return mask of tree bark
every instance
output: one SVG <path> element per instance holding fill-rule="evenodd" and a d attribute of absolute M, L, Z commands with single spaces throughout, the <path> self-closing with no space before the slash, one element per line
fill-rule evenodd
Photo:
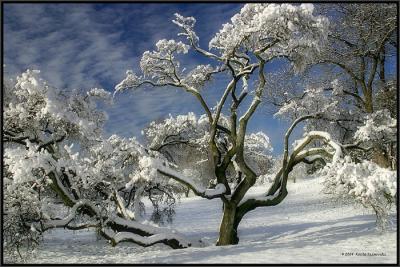
<path fill-rule="evenodd" d="M 217 246 L 231 245 L 238 244 L 239 240 L 237 233 L 237 229 L 238 223 L 235 222 L 236 218 L 236 207 L 233 203 L 228 203 L 224 205 L 224 210 L 223 217 L 221 222 L 219 234 L 219 238 L 217 242 Z"/>
<path fill-rule="evenodd" d="M 185 197 L 188 198 L 189 196 L 190 191 L 190 187 L 187 187 L 185 193 Z"/>
<path fill-rule="evenodd" d="M 373 101 L 372 88 L 368 88 L 368 91 L 366 92 L 364 101 L 365 105 L 365 111 L 368 113 L 373 113 L 374 111 L 373 105 Z"/>

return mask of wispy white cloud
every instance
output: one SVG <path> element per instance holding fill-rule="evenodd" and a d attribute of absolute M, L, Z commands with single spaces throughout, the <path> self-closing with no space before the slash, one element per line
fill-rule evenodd
<path fill-rule="evenodd" d="M 120 73 L 129 65 L 128 52 L 124 44 L 119 41 L 120 32 L 109 32 L 105 26 L 97 20 L 92 6 L 86 5 L 27 4 L 6 5 L 5 12 L 4 36 L 5 42 L 5 64 L 12 67 L 11 72 L 21 71 L 27 68 L 41 68 L 44 77 L 56 86 L 76 88 L 98 86 L 100 74 L 104 80 L 113 77 Z"/>
<path fill-rule="evenodd" d="M 211 31 L 216 31 L 220 26 L 234 11 L 226 5 L 193 5 L 183 4 L 179 5 L 163 4 L 110 4 L 102 5 L 80 4 L 6 4 L 4 29 L 6 70 L 11 73 L 18 73 L 28 68 L 38 68 L 50 83 L 61 88 L 81 88 L 86 89 L 100 86 L 109 90 L 124 77 L 126 69 L 138 69 L 138 63 L 143 52 L 154 48 L 154 44 L 161 38 L 176 38 L 178 29 L 171 21 L 175 12 L 197 17 L 199 35 L 207 41 L 211 38 Z M 113 106 L 107 108 L 110 120 L 107 124 L 107 132 L 127 135 L 139 133 L 141 128 L 152 120 L 163 118 L 170 113 L 175 114 L 192 110 L 201 113 L 196 101 L 190 95 L 174 90 L 164 88 L 160 90 L 143 90 L 116 97 Z M 192 53 L 187 62 L 189 66 L 195 64 L 197 58 Z M 208 95 L 213 102 L 213 90 Z"/>
<path fill-rule="evenodd" d="M 197 20 L 196 29 L 200 38 L 200 44 L 206 48 L 213 34 L 219 30 L 222 24 L 228 22 L 231 16 L 242 8 L 243 4 L 132 4 L 17 4 L 5 3 L 4 8 L 4 62 L 8 73 L 15 74 L 30 68 L 40 69 L 44 78 L 56 87 L 86 89 L 101 87 L 111 91 L 115 85 L 124 78 L 126 69 L 138 69 L 141 55 L 144 51 L 154 49 L 154 44 L 160 39 L 177 38 L 178 29 L 171 21 L 176 11 L 185 16 L 194 16 Z M 114 100 L 114 105 L 105 108 L 110 118 L 106 125 L 106 130 L 109 134 L 116 133 L 126 136 L 139 135 L 142 128 L 153 120 L 165 118 L 170 113 L 174 115 L 193 111 L 198 114 L 202 113 L 201 107 L 192 95 L 170 88 L 144 88 L 137 91 L 118 94 Z M 224 84 L 221 79 L 211 84 L 204 94 L 210 106 L 214 106 Z M 189 69 L 200 61 L 193 52 L 186 57 L 185 64 Z M 257 117 L 251 124 L 253 129 L 263 129 Z M 272 135 L 280 131 L 268 130 Z"/>

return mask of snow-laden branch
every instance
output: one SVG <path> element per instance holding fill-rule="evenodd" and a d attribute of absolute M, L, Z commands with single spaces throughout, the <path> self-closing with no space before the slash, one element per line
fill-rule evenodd
<path fill-rule="evenodd" d="M 341 198 L 344 196 L 349 197 L 366 207 L 374 210 L 377 217 L 377 226 L 380 228 L 386 228 L 390 211 L 391 205 L 396 202 L 397 196 L 397 189 L 396 172 L 380 166 L 370 161 L 364 161 L 357 163 L 353 162 L 350 156 L 346 156 L 333 164 L 329 164 L 321 171 L 324 178 L 324 192 L 337 195 Z"/>
<path fill-rule="evenodd" d="M 125 204 L 123 200 L 117 191 L 115 189 L 114 193 L 115 201 L 118 208 L 118 211 L 125 217 L 123 218 L 130 219 L 135 219 L 135 217 L 133 213 L 130 210 L 126 209 Z"/>
<path fill-rule="evenodd" d="M 204 50 L 199 47 L 199 38 L 195 32 L 194 30 L 194 26 L 196 22 L 196 19 L 192 17 L 184 17 L 181 15 L 177 13 L 175 13 L 175 19 L 171 21 L 183 30 L 184 31 L 178 35 L 185 36 L 186 36 L 190 43 L 190 44 L 196 51 L 205 56 L 211 58 L 221 61 L 223 61 L 223 59 L 216 55 L 210 52 Z"/>
<path fill-rule="evenodd" d="M 267 195 L 266 197 L 265 193 L 257 194 L 259 195 L 254 195 L 250 197 L 246 197 L 246 196 L 240 201 L 238 206 L 242 205 L 243 204 L 250 199 L 252 199 L 252 201 L 259 202 L 268 203 L 272 203 L 273 200 L 277 198 L 280 193 L 278 190 L 274 195 Z"/>
<path fill-rule="evenodd" d="M 45 221 L 42 228 L 43 231 L 54 228 L 82 229 L 92 227 L 107 227 L 115 234 L 122 232 L 118 236 L 116 244 L 121 241 L 121 236 L 127 236 L 123 233 L 129 233 L 129 238 L 122 238 L 126 241 L 131 241 L 140 244 L 148 244 L 163 243 L 174 248 L 181 248 L 190 246 L 191 242 L 184 237 L 165 228 L 160 228 L 149 225 L 146 225 L 130 219 L 133 215 L 128 210 L 124 209 L 124 203 L 119 197 L 117 192 L 115 192 L 116 201 L 118 202 L 118 206 L 126 219 L 114 215 L 108 216 L 104 216 L 92 201 L 83 199 L 79 200 L 75 200 L 69 193 L 67 189 L 63 185 L 55 173 L 52 171 L 50 177 L 53 177 L 51 185 L 62 198 L 67 206 L 71 206 L 72 208 L 68 216 L 60 220 L 53 220 Z M 97 221 L 93 223 L 81 224 L 71 224 L 78 214 L 85 214 Z M 150 238 L 150 240 L 145 242 L 146 238 Z M 141 238 L 134 238 L 133 235 Z"/>
<path fill-rule="evenodd" d="M 175 234 L 165 233 L 156 234 L 148 237 L 146 237 L 136 234 L 128 232 L 119 232 L 115 233 L 115 232 L 108 228 L 103 228 L 102 233 L 111 241 L 114 246 L 121 242 L 132 242 L 145 247 L 151 246 L 155 244 L 160 243 L 173 242 L 175 248 L 183 248 L 190 247 L 191 243 L 187 240 L 182 239 L 181 237 Z"/>
<path fill-rule="evenodd" d="M 155 227 L 150 225 L 146 225 L 135 221 L 122 218 L 115 215 L 112 215 L 102 222 L 104 218 L 101 214 L 100 210 L 89 200 L 79 200 L 72 208 L 68 216 L 59 220 L 53 220 L 43 221 L 41 229 L 44 231 L 54 228 L 83 229 L 90 227 L 102 227 L 101 232 L 115 245 L 123 241 L 131 241 L 143 246 L 149 246 L 158 243 L 164 243 L 174 248 L 183 248 L 191 246 L 192 242 L 185 237 L 176 232 L 166 228 Z M 70 224 L 83 209 L 87 209 L 82 213 L 88 213 L 93 215 L 98 220 L 96 223 L 78 224 Z"/>
<path fill-rule="evenodd" d="M 288 194 L 286 187 L 288 176 L 295 165 L 301 162 L 312 162 L 316 160 L 327 158 L 332 158 L 332 163 L 338 162 L 342 154 L 341 145 L 333 141 L 329 133 L 318 131 L 311 131 L 304 136 L 295 147 L 292 153 L 288 158 L 287 163 L 285 160 L 281 169 L 277 174 L 274 182 L 266 193 L 260 196 L 244 197 L 238 207 L 238 216 L 240 220 L 243 215 L 249 211 L 261 206 L 271 206 L 279 204 Z M 305 150 L 305 147 L 315 140 L 321 140 L 334 151 L 327 150 L 329 148 L 323 147 L 312 148 Z"/>
<path fill-rule="evenodd" d="M 51 171 L 48 175 L 52 182 L 50 185 L 50 186 L 59 196 L 67 206 L 72 207 L 77 203 L 76 199 L 70 193 L 60 180 L 59 176 L 55 171 Z"/>
<path fill-rule="evenodd" d="M 303 162 L 308 163 L 308 164 L 320 159 L 328 158 L 332 159 L 333 155 L 331 152 L 324 148 L 319 147 L 317 148 L 311 148 L 307 150 L 302 151 L 299 153 L 297 155 L 294 160 L 294 164 L 296 164 L 300 162 Z"/>
<path fill-rule="evenodd" d="M 108 221 L 104 223 L 107 227 L 101 229 L 104 234 L 106 234 L 113 243 L 115 245 L 123 241 L 131 241 L 140 245 L 149 246 L 158 243 L 164 243 L 171 246 L 173 248 L 179 248 L 190 247 L 193 242 L 188 239 L 175 231 L 170 229 L 166 228 L 157 227 L 137 222 L 133 220 L 127 220 L 117 216 L 111 216 Z M 115 232 L 112 229 L 113 226 L 119 230 Z M 111 230 L 109 227 L 107 226 L 111 226 Z M 139 234 L 135 233 L 133 232 L 141 233 Z"/>
<path fill-rule="evenodd" d="M 341 145 L 333 141 L 329 133 L 321 131 L 310 131 L 295 147 L 292 153 L 291 158 L 295 158 L 304 148 L 306 146 L 314 140 L 319 139 L 329 146 L 334 149 L 334 152 L 332 158 L 332 162 L 335 162 L 341 157 L 342 153 Z"/>
<path fill-rule="evenodd" d="M 136 89 L 140 87 L 145 85 L 149 85 L 154 87 L 173 86 L 179 86 L 179 83 L 175 82 L 167 81 L 163 81 L 163 82 L 144 79 L 143 78 L 142 76 L 137 76 L 132 70 L 128 70 L 127 72 L 126 70 L 126 77 L 119 83 L 115 86 L 115 91 L 113 95 L 115 98 L 115 94 L 119 92 L 123 91 L 127 89 Z"/>
<path fill-rule="evenodd" d="M 51 228 L 55 228 L 66 227 L 73 221 L 77 214 L 79 209 L 86 207 L 97 215 L 101 213 L 98 209 L 91 201 L 87 200 L 80 200 L 73 206 L 68 216 L 63 219 L 57 220 L 52 220 L 44 221 L 42 225 L 42 230 L 46 230 Z"/>
<path fill-rule="evenodd" d="M 321 115 L 317 113 L 317 114 L 306 115 L 296 119 L 291 125 L 287 131 L 285 135 L 284 142 L 284 160 L 286 160 L 288 156 L 289 150 L 289 138 L 292 132 L 297 125 L 303 121 L 314 118 L 316 118 Z"/>
<path fill-rule="evenodd" d="M 157 169 L 158 172 L 175 180 L 189 187 L 195 194 L 204 198 L 211 199 L 219 197 L 222 197 L 226 191 L 226 189 L 225 185 L 220 183 L 216 185 L 216 187 L 212 189 L 208 189 L 198 185 L 190 178 L 185 176 L 178 172 L 169 168 L 163 166 L 159 166 Z"/>

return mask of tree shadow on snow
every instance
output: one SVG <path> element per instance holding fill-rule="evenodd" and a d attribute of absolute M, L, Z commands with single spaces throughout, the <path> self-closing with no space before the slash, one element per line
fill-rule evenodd
<path fill-rule="evenodd" d="M 267 254 L 269 249 L 290 248 L 301 248 L 309 246 L 314 246 L 331 245 L 351 238 L 355 238 L 371 234 L 378 234 L 375 225 L 375 220 L 373 216 L 369 215 L 359 215 L 342 219 L 319 222 L 314 222 L 274 225 L 245 229 L 243 231 L 239 230 L 239 238 L 241 238 L 238 245 L 222 247 L 191 248 L 180 251 L 173 251 L 174 256 L 157 257 L 157 262 L 183 263 L 194 262 L 198 259 L 204 260 L 208 258 L 214 258 L 220 256 L 238 255 L 242 253 L 250 253 L 263 251 Z M 388 232 L 396 231 L 394 228 Z"/>

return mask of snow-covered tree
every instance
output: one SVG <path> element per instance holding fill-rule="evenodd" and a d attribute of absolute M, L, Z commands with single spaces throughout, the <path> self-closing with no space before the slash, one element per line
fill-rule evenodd
<path fill-rule="evenodd" d="M 341 80 L 332 80 L 328 86 L 306 85 L 299 94 L 285 93 L 277 114 L 293 121 L 283 138 L 284 146 L 281 160 L 273 176 L 267 171 L 271 166 L 271 148 L 269 137 L 262 132 L 250 133 L 247 125 L 260 105 L 263 95 L 272 89 L 266 74 L 271 61 L 281 60 L 290 65 L 294 73 L 301 73 L 310 64 L 327 56 L 321 53 L 329 36 L 327 17 L 315 15 L 313 4 L 247 4 L 209 41 L 209 49 L 200 48 L 199 38 L 194 30 L 196 19 L 175 14 L 174 22 L 181 30 L 182 41 L 164 39 L 157 42 L 155 50 L 144 52 L 140 61 L 140 75 L 128 69 L 125 79 L 116 85 L 114 95 L 122 90 L 155 87 L 177 88 L 195 97 L 205 114 L 197 117 L 193 112 L 151 123 L 142 131 L 147 144 L 141 144 L 134 138 L 123 138 L 116 135 L 105 138 L 102 129 L 107 116 L 97 108 L 97 101 L 112 101 L 110 93 L 102 89 L 94 88 L 87 92 L 58 90 L 41 79 L 38 72 L 29 70 L 13 80 L 8 80 L 3 84 L 4 100 L 3 132 L 4 154 L 4 223 L 3 228 L 6 250 L 18 254 L 21 247 L 37 244 L 43 231 L 55 228 L 80 229 L 93 228 L 114 245 L 120 242 L 133 242 L 143 246 L 163 243 L 173 248 L 189 247 L 194 243 L 176 232 L 147 223 L 142 218 L 144 198 L 148 198 L 153 205 L 152 219 L 160 223 L 172 214 L 177 192 L 188 187 L 194 194 L 207 199 L 220 199 L 223 204 L 223 213 L 217 245 L 238 244 L 238 226 L 245 215 L 256 208 L 278 205 L 288 196 L 287 183 L 290 175 L 296 177 L 293 169 L 300 164 L 323 162 L 330 191 L 353 196 L 365 205 L 374 209 L 382 223 L 387 213 L 386 207 L 396 196 L 396 186 L 393 182 L 393 173 L 367 161 L 354 162 L 347 157 L 354 148 L 368 151 L 367 144 L 393 146 L 396 127 L 391 104 L 388 109 L 370 110 L 368 90 L 357 97 Z M 350 95 L 362 102 L 369 115 L 360 117 L 360 121 L 351 130 L 355 143 L 341 144 L 348 138 L 330 131 L 329 124 L 350 118 L 350 125 L 361 113 L 354 114 L 342 100 L 343 95 Z M 216 106 L 210 106 L 203 94 L 209 80 L 223 75 L 229 79 Z M 290 135 L 298 125 L 311 119 L 325 122 L 314 126 L 306 125 L 304 137 L 289 147 Z M 205 63 L 187 70 L 181 60 L 189 53 L 197 53 Z M 270 185 L 264 193 L 257 196 L 249 196 L 248 191 L 261 179 Z M 369 85 L 371 80 L 360 81 L 357 76 L 358 86 Z M 370 69 L 377 68 L 377 60 L 373 58 Z M 382 179 L 364 179 L 382 174 Z M 393 34 L 389 30 L 387 44 Z M 340 175 L 334 175 L 338 168 Z"/>
<path fill-rule="evenodd" d="M 338 4 L 326 4 L 317 6 L 317 11 L 330 19 L 327 42 L 318 57 L 317 64 L 310 65 L 305 75 L 297 77 L 290 72 L 283 73 L 267 78 L 272 90 L 267 92 L 267 100 L 280 108 L 279 114 L 285 118 L 296 119 L 301 111 L 301 106 L 303 113 L 321 112 L 321 107 L 329 104 L 334 109 L 319 118 L 306 123 L 305 130 L 322 130 L 327 131 L 336 139 L 344 143 L 360 141 L 354 137 L 355 132 L 363 125 L 368 118 L 368 114 L 376 111 L 386 109 L 390 110 L 392 118 L 396 118 L 397 109 L 396 98 L 396 79 L 393 75 L 393 71 L 388 65 L 389 58 L 397 55 L 397 26 L 396 21 L 397 17 L 394 5 L 381 3 L 369 4 L 354 4 L 340 3 Z M 389 166 L 395 157 L 395 145 L 391 146 L 375 143 L 367 153 L 361 149 L 354 153 L 358 158 L 365 157 L 385 167 Z M 319 95 L 312 100 L 307 92 L 310 88 L 319 88 Z M 290 110 L 281 110 L 284 104 Z M 368 147 L 363 141 L 360 145 Z M 293 104 L 288 106 L 287 102 Z M 283 79 L 283 84 L 279 81 Z"/>
<path fill-rule="evenodd" d="M 102 89 L 92 89 L 86 93 L 77 91 L 67 92 L 52 87 L 39 77 L 39 72 L 28 70 L 14 80 L 4 84 L 5 102 L 3 123 L 4 161 L 3 173 L 4 177 L 4 234 L 6 251 L 19 253 L 21 248 L 38 242 L 41 233 L 49 229 L 60 227 L 71 229 L 96 228 L 98 232 L 114 244 L 123 241 L 130 241 L 145 245 L 161 242 L 176 248 L 188 246 L 188 241 L 167 230 L 140 223 L 140 198 L 149 197 L 153 202 L 159 216 L 174 204 L 173 188 L 166 179 L 158 180 L 149 180 L 143 159 L 149 157 L 163 159 L 162 155 L 146 150 L 133 138 L 129 139 L 112 136 L 106 139 L 102 135 L 102 128 L 107 115 L 96 108 L 96 100 L 111 100 L 110 93 Z M 68 213 L 65 208 L 54 208 L 56 203 L 71 208 Z"/>
<path fill-rule="evenodd" d="M 330 136 L 338 142 L 353 141 L 346 145 L 341 145 L 342 153 L 347 155 L 335 163 L 328 163 L 320 156 L 312 158 L 316 161 L 319 157 L 322 163 L 327 165 L 317 174 L 323 176 L 325 187 L 325 191 L 336 195 L 341 198 L 350 198 L 366 207 L 373 209 L 377 216 L 377 225 L 381 228 L 385 227 L 390 206 L 396 199 L 396 184 L 395 179 L 396 157 L 390 157 L 391 166 L 383 159 L 389 155 L 379 155 L 382 157 L 374 158 L 377 154 L 373 152 L 373 148 L 380 148 L 380 151 L 393 151 L 397 144 L 397 124 L 390 111 L 386 109 L 381 109 L 371 113 L 360 112 L 348 105 L 341 106 L 343 93 L 345 87 L 336 80 L 331 83 L 333 90 L 326 90 L 327 86 L 309 87 L 303 91 L 297 92 L 289 89 L 281 95 L 268 96 L 267 100 L 279 107 L 275 116 L 293 121 L 292 127 L 295 123 L 307 122 L 303 128 L 306 133 L 311 130 L 320 129 L 334 134 Z M 347 138 L 341 130 L 344 127 L 338 127 L 338 122 L 348 125 L 346 129 L 348 129 Z M 296 148 L 298 140 L 293 144 Z M 379 162 L 379 166 L 373 162 Z M 393 170 L 387 170 L 389 166 Z"/>
<path fill-rule="evenodd" d="M 375 152 L 379 150 L 380 154 L 372 153 L 371 159 L 380 165 L 386 168 L 390 167 L 395 170 L 396 166 L 396 162 L 397 134 L 397 121 L 391 115 L 389 110 L 383 109 L 367 115 L 362 125 L 357 130 L 354 135 L 354 138 L 365 146 L 369 146 L 369 150 Z"/>
<path fill-rule="evenodd" d="M 140 62 L 142 75 L 127 70 L 127 77 L 116 86 L 116 92 L 131 88 L 137 88 L 147 86 L 180 88 L 196 97 L 204 111 L 209 127 L 206 141 L 208 158 L 213 171 L 213 179 L 217 179 L 215 187 L 207 188 L 194 183 L 193 179 L 172 168 L 153 165 L 158 172 L 191 188 L 195 194 L 207 198 L 220 198 L 224 205 L 224 212 L 219 232 L 218 246 L 238 243 L 237 229 L 241 220 L 246 213 L 258 207 L 275 205 L 281 202 L 287 195 L 286 184 L 288 174 L 293 166 L 315 152 L 308 151 L 302 152 L 305 146 L 314 140 L 319 139 L 337 149 L 329 136 L 315 132 L 309 135 L 309 139 L 303 140 L 304 144 L 291 155 L 287 152 L 281 171 L 276 177 L 270 189 L 261 197 L 247 199 L 246 193 L 255 183 L 259 176 L 246 158 L 246 147 L 257 153 L 253 144 L 255 140 L 267 142 L 267 138 L 262 134 L 247 134 L 247 125 L 260 103 L 263 92 L 267 87 L 265 75 L 265 66 L 272 60 L 282 58 L 290 62 L 296 71 L 300 71 L 315 58 L 327 37 L 328 20 L 324 17 L 313 15 L 314 6 L 310 4 L 295 5 L 285 4 L 246 4 L 239 13 L 233 16 L 209 42 L 209 51 L 200 47 L 198 37 L 194 30 L 196 20 L 192 17 L 184 17 L 177 14 L 173 22 L 183 30 L 180 35 L 186 37 L 186 43 L 170 40 L 161 40 L 157 42 L 155 51 L 145 51 Z M 206 82 L 222 71 L 231 77 L 215 109 L 211 109 L 203 97 L 201 90 Z M 188 53 L 190 48 L 209 61 L 209 65 L 201 65 L 188 72 L 182 67 L 177 55 Z M 235 165 L 236 175 L 243 177 L 235 188 L 230 187 L 227 173 L 230 165 Z M 222 111 L 225 106 L 230 106 L 230 113 L 226 115 L 229 121 L 229 125 L 224 125 Z M 246 108 L 244 98 L 252 98 L 251 102 Z M 320 150 L 331 156 L 331 152 L 322 147 Z"/>
<path fill-rule="evenodd" d="M 352 154 L 354 160 L 365 159 L 371 160 L 386 168 L 390 166 L 395 169 L 396 156 L 394 152 L 397 144 L 396 136 L 396 121 L 392 114 L 397 113 L 386 109 L 377 109 L 372 113 L 366 113 L 358 108 L 353 106 L 348 102 L 344 102 L 343 93 L 345 85 L 339 83 L 338 80 L 333 80 L 330 84 L 333 90 L 323 84 L 304 85 L 304 90 L 295 91 L 291 90 L 285 91 L 284 93 L 265 96 L 265 100 L 274 105 L 274 116 L 284 120 L 293 121 L 300 118 L 305 117 L 303 130 L 306 132 L 314 130 L 322 130 L 330 133 L 335 139 L 342 143 L 354 143 Z M 381 107 L 387 107 L 393 110 L 393 104 L 383 105 Z"/>
<path fill-rule="evenodd" d="M 369 113 L 373 112 L 376 104 L 374 97 L 375 93 L 383 88 L 388 81 L 387 72 L 385 68 L 385 63 L 389 55 L 397 50 L 397 20 L 396 9 L 393 4 L 385 3 L 354 4 L 342 3 L 340 4 L 322 5 L 320 10 L 324 10 L 328 17 L 332 17 L 330 30 L 328 36 L 329 44 L 320 55 L 320 62 L 334 66 L 344 74 L 343 78 L 347 78 L 352 86 L 348 87 L 343 93 L 348 97 L 353 98 L 356 103 L 360 105 L 365 112 Z"/>
<path fill-rule="evenodd" d="M 370 208 L 376 213 L 377 227 L 382 229 L 387 226 L 388 215 L 392 204 L 396 202 L 397 196 L 397 189 L 396 172 L 389 170 L 369 161 L 364 161 L 360 163 L 354 163 L 350 157 L 346 156 L 333 164 L 329 164 L 323 169 L 321 174 L 324 176 L 324 188 L 326 193 L 336 194 L 340 198 L 350 198 L 361 204 L 365 207 Z"/>
<path fill-rule="evenodd" d="M 157 151 L 166 157 L 169 161 L 178 166 L 184 173 L 191 174 L 198 183 L 203 186 L 207 186 L 209 182 L 209 178 L 212 177 L 212 168 L 209 163 L 207 150 L 208 128 L 208 121 L 205 115 L 201 116 L 198 119 L 195 114 L 191 112 L 186 115 L 179 115 L 175 117 L 170 116 L 162 121 L 158 122 L 153 121 L 143 130 L 143 134 L 146 140 L 148 146 L 152 151 Z M 190 190 L 183 186 L 182 190 L 188 194 Z"/>
<path fill-rule="evenodd" d="M 321 55 L 319 62 L 332 66 L 331 72 L 339 74 L 342 87 L 341 96 L 343 100 L 347 99 L 352 100 L 356 113 L 361 114 L 361 122 L 355 123 L 349 130 L 351 136 L 369 115 L 367 114 L 382 109 L 389 108 L 393 111 L 393 105 L 385 107 L 381 100 L 386 95 L 387 104 L 394 103 L 396 96 L 392 93 L 388 100 L 389 89 L 395 80 L 387 63 L 389 58 L 397 54 L 397 15 L 394 5 L 387 3 L 376 3 L 374 4 L 340 4 L 321 6 L 321 11 L 325 9 L 327 16 L 333 17 L 328 37 L 328 44 Z M 392 158 L 396 156 L 393 148 L 375 143 L 370 152 L 369 158 L 384 167 L 391 165 Z"/>

